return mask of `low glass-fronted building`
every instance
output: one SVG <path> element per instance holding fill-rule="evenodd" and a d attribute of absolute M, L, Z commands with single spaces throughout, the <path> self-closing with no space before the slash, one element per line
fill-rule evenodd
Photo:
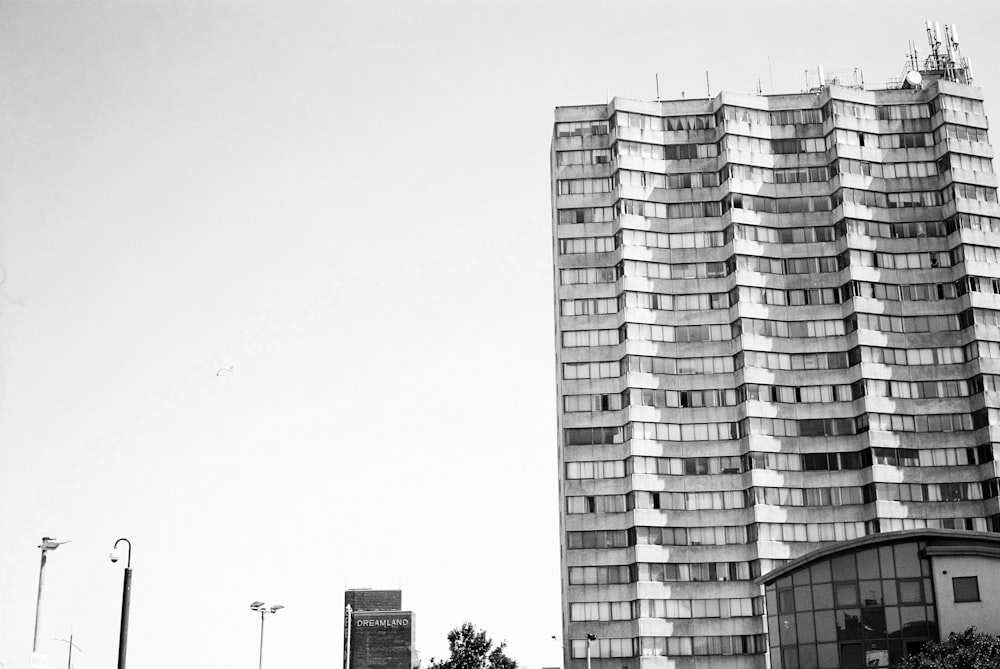
<path fill-rule="evenodd" d="M 771 665 L 772 669 L 848 669 L 868 667 L 888 667 L 906 655 L 916 652 L 925 644 L 974 625 L 985 631 L 998 632 L 990 627 L 1000 627 L 1000 538 L 997 534 L 948 530 L 916 530 L 876 535 L 827 547 L 807 554 L 764 576 Z"/>

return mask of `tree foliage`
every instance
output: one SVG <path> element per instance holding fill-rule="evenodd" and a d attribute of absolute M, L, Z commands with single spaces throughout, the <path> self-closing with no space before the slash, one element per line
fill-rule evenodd
<path fill-rule="evenodd" d="M 448 637 L 450 656 L 447 660 L 438 661 L 431 657 L 428 669 L 517 669 L 517 663 L 505 654 L 506 641 L 502 642 L 495 646 L 484 630 L 480 631 L 471 623 L 467 622 L 449 632 Z"/>
<path fill-rule="evenodd" d="M 977 632 L 974 626 L 959 634 L 953 633 L 942 643 L 927 643 L 920 653 L 907 656 L 899 663 L 895 665 L 895 669 L 1000 669 L 1000 637 L 990 634 Z"/>

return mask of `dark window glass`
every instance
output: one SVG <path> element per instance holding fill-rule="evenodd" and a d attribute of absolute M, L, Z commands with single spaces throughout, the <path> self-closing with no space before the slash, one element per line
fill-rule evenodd
<path fill-rule="evenodd" d="M 831 562 L 833 577 L 833 581 L 852 581 L 857 580 L 857 573 L 854 554 L 850 554 L 834 558 Z"/>
<path fill-rule="evenodd" d="M 980 601 L 980 596 L 978 584 L 978 577 L 973 576 L 967 577 L 953 577 L 952 582 L 955 602 L 976 602 Z"/>
<path fill-rule="evenodd" d="M 837 631 L 838 639 L 843 640 L 848 640 L 861 639 L 861 622 L 859 609 L 841 609 L 836 611 Z"/>
<path fill-rule="evenodd" d="M 818 665 L 819 669 L 840 669 L 837 646 L 834 642 L 829 644 L 818 644 L 817 649 L 819 663 Z"/>
<path fill-rule="evenodd" d="M 835 585 L 835 596 L 837 607 L 849 607 L 858 606 L 858 592 L 856 583 L 839 583 Z"/>
<path fill-rule="evenodd" d="M 899 600 L 900 604 L 909 604 L 920 603 L 923 601 L 921 593 L 921 582 L 918 580 L 898 580 L 899 590 Z"/>
<path fill-rule="evenodd" d="M 800 613 L 796 615 L 796 625 L 798 630 L 799 644 L 814 643 L 816 640 L 816 634 L 813 617 L 813 613 L 809 612 L 805 613 Z"/>
<path fill-rule="evenodd" d="M 815 616 L 817 641 L 821 643 L 836 641 L 836 627 L 834 611 L 816 611 Z"/>
<path fill-rule="evenodd" d="M 875 579 L 879 578 L 879 559 L 877 550 L 871 549 L 857 553 L 858 577 L 861 579 Z"/>
<path fill-rule="evenodd" d="M 777 594 L 778 596 L 778 613 L 782 614 L 796 611 L 795 610 L 795 602 L 793 592 L 790 588 L 786 590 L 779 590 Z"/>
<path fill-rule="evenodd" d="M 814 607 L 816 610 L 829 609 L 833 608 L 833 590 L 832 585 L 828 583 L 812 585 Z"/>
<path fill-rule="evenodd" d="M 800 586 L 794 588 L 794 606 L 796 611 L 809 611 L 814 610 L 811 593 L 811 588 L 808 586 Z"/>
<path fill-rule="evenodd" d="M 865 665 L 861 644 L 859 643 L 849 643 L 840 645 L 841 662 L 840 666 L 847 669 L 852 669 L 856 667 L 864 667 Z"/>
<path fill-rule="evenodd" d="M 879 559 L 883 578 L 889 579 L 895 577 L 895 572 L 892 551 L 892 546 L 883 546 L 879 548 Z"/>
<path fill-rule="evenodd" d="M 824 560 L 811 566 L 810 569 L 810 574 L 812 583 L 820 583 L 832 581 L 831 580 L 830 562 Z"/>
<path fill-rule="evenodd" d="M 894 546 L 896 574 L 897 578 L 918 577 L 921 575 L 921 569 L 917 552 L 917 548 L 916 544 L 900 544 Z"/>

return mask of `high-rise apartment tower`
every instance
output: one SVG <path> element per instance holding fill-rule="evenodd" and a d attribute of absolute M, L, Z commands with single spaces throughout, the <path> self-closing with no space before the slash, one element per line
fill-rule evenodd
<path fill-rule="evenodd" d="M 995 453 L 1000 434 L 1000 213 L 982 97 L 949 39 L 896 84 L 877 90 L 822 78 L 804 94 L 756 96 L 725 93 L 706 99 L 639 101 L 616 98 L 605 104 L 556 108 L 551 158 L 555 287 L 564 654 L 567 667 L 584 667 L 589 654 L 599 669 L 764 667 L 768 649 L 760 575 L 828 543 L 918 527 L 1000 532 Z M 857 617 L 861 601 L 835 601 L 823 615 Z M 933 636 L 933 631 L 896 621 L 901 634 Z M 800 666 L 841 666 L 828 655 Z"/>

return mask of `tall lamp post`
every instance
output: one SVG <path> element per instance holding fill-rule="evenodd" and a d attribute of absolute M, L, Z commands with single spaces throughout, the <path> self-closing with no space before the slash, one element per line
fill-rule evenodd
<path fill-rule="evenodd" d="M 132 572 L 130 565 L 132 547 L 130 541 L 126 538 L 119 538 L 115 543 L 109 557 L 112 563 L 116 563 L 120 558 L 119 544 L 123 542 L 127 545 L 128 551 L 126 566 L 124 572 L 120 632 L 118 662 L 117 669 L 125 669 L 126 663 L 126 656 L 130 599 Z"/>
<path fill-rule="evenodd" d="M 45 568 L 47 560 L 47 552 L 56 549 L 61 545 L 70 541 L 59 541 L 49 537 L 43 537 L 41 543 L 38 547 L 41 551 L 39 578 L 34 629 L 33 644 L 33 654 L 38 652 L 39 623 L 40 617 Z"/>
<path fill-rule="evenodd" d="M 270 606 L 261 601 L 253 601 L 250 606 L 251 610 L 260 612 L 261 616 L 260 639 L 259 664 L 259 669 L 262 669 L 264 626 L 265 615 L 268 613 L 275 613 L 281 609 L 285 608 L 284 606 L 279 604 Z"/>
<path fill-rule="evenodd" d="M 592 641 L 596 640 L 596 635 L 592 633 L 586 633 L 587 647 L 587 654 L 586 658 L 587 662 L 587 669 L 591 669 L 591 649 Z"/>

